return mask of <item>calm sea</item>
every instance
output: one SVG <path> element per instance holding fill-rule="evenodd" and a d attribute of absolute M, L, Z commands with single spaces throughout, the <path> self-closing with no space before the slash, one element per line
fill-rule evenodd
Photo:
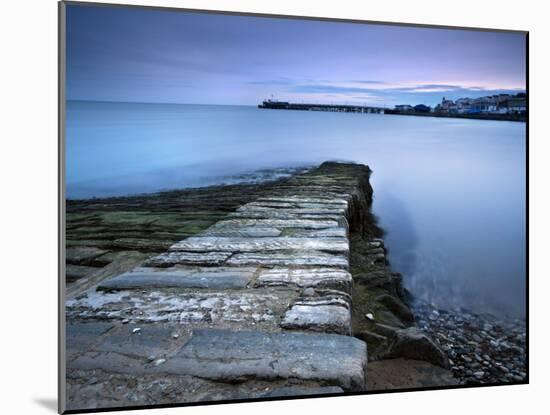
<path fill-rule="evenodd" d="M 272 169 L 278 175 L 284 175 L 288 168 L 311 165 L 328 160 L 344 160 L 368 164 L 373 170 L 372 182 L 375 193 L 374 210 L 387 233 L 385 237 L 393 269 L 404 274 L 407 287 L 417 296 L 442 307 L 460 307 L 502 315 L 523 317 L 525 305 L 525 132 L 525 124 L 521 123 L 366 114 L 265 110 L 252 107 L 81 102 L 69 101 L 67 107 L 67 194 L 69 198 L 121 195 L 265 178 Z"/>

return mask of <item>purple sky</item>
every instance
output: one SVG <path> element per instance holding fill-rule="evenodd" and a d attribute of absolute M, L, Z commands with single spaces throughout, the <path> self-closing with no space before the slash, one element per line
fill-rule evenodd
<path fill-rule="evenodd" d="M 148 102 L 254 105 L 271 96 L 281 100 L 330 103 L 352 103 L 373 105 L 418 104 L 434 105 L 443 98 L 475 97 L 505 92 L 517 92 L 525 90 L 525 34 L 418 28 L 393 26 L 190 13 L 144 9 L 68 5 L 67 11 L 67 99 Z"/>

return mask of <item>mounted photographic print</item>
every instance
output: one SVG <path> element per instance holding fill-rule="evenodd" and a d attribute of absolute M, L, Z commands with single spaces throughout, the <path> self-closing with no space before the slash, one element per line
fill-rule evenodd
<path fill-rule="evenodd" d="M 527 153 L 528 143 L 527 32 L 71 2 L 60 2 L 60 10 L 60 411 L 65 413 L 203 404 L 527 383 Z"/>

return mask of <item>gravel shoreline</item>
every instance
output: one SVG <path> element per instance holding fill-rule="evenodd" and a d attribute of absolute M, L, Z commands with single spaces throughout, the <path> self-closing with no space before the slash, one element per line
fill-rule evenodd
<path fill-rule="evenodd" d="M 522 383 L 527 381 L 526 340 L 526 327 L 525 320 L 515 319 L 501 319 L 488 314 L 480 314 L 464 310 L 445 310 L 439 309 L 429 304 L 416 301 L 412 307 L 419 327 L 435 341 L 447 355 L 450 361 L 450 369 L 461 384 L 471 385 L 480 384 Z"/>

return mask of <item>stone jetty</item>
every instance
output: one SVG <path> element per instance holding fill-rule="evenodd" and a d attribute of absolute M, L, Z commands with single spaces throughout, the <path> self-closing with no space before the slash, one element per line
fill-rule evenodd
<path fill-rule="evenodd" d="M 67 334 L 67 386 L 68 408 L 72 409 L 304 395 L 365 391 L 371 340 L 376 355 L 404 356 L 391 351 L 403 345 L 391 345 L 404 336 L 414 317 L 400 299 L 400 278 L 388 269 L 382 240 L 374 236 L 370 209 L 372 189 L 369 183 L 370 169 L 362 164 L 324 163 L 319 167 L 277 182 L 258 191 L 249 200 L 199 232 L 169 245 L 165 251 L 150 256 L 122 272 L 97 272 L 69 286 L 66 304 Z M 423 345 L 411 358 L 423 360 L 423 355 L 435 356 L 435 364 L 446 365 L 429 340 L 416 333 L 411 346 Z M 78 245 L 71 258 L 76 262 L 77 253 L 100 248 Z M 350 262 L 353 249 L 362 251 L 357 260 Z M 358 270 L 360 289 L 352 276 L 352 268 Z M 105 251 L 94 256 L 113 255 Z"/>

